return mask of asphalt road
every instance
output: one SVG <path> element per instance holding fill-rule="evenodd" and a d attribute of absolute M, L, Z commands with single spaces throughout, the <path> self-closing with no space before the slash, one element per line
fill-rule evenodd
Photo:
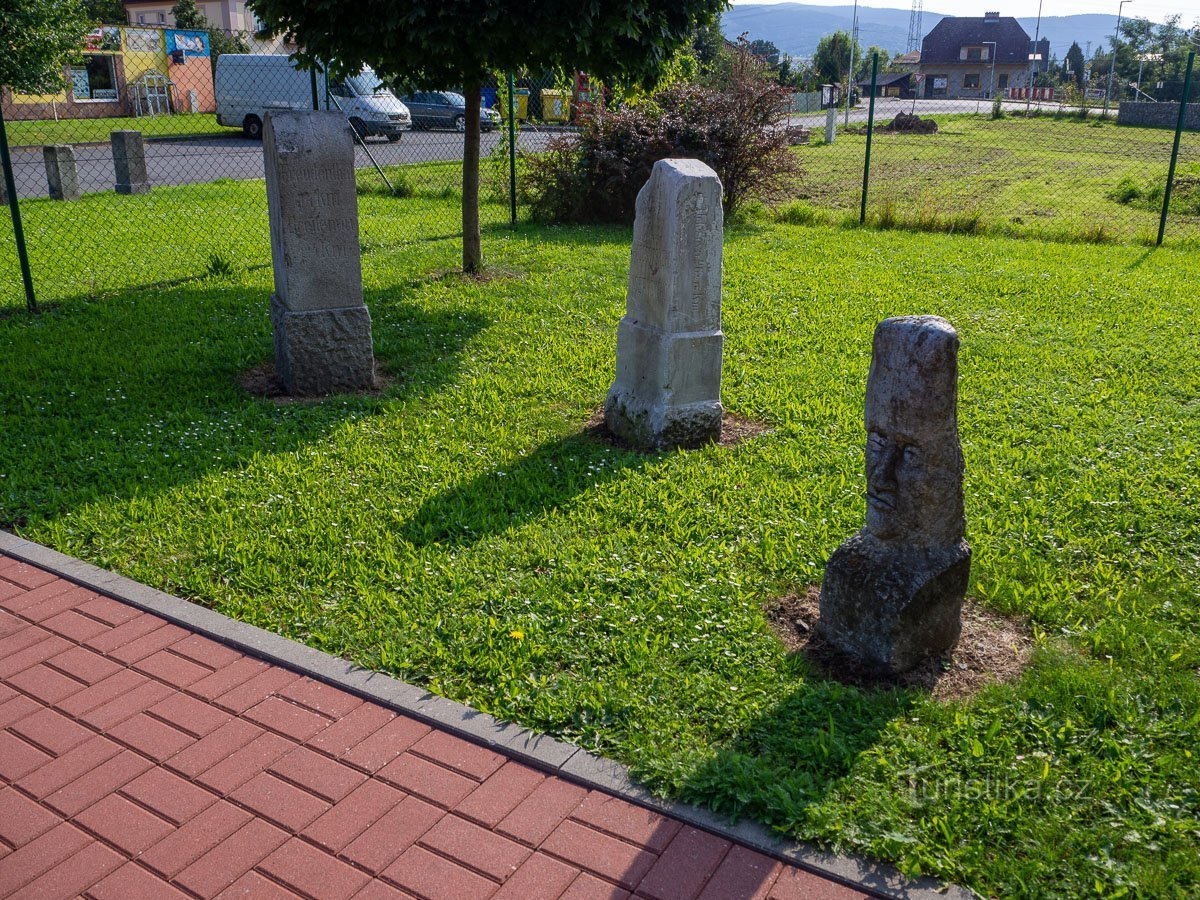
<path fill-rule="evenodd" d="M 947 100 L 905 99 L 889 98 L 876 98 L 875 117 L 876 122 L 890 121 L 898 112 L 915 113 L 919 115 L 966 113 L 990 113 L 992 101 L 984 99 L 978 101 L 961 99 Z M 794 114 L 789 117 L 790 124 L 801 125 L 811 129 L 824 128 L 826 111 L 817 113 Z M 849 120 L 851 124 L 866 124 L 869 115 L 868 98 L 850 112 Z M 1025 111 L 1027 103 L 1022 100 L 1007 100 L 1002 103 L 1006 113 L 1014 114 Z M 1055 112 L 1062 108 L 1057 102 L 1041 102 L 1035 101 L 1029 104 L 1030 108 Z M 838 126 L 842 126 L 846 121 L 845 109 L 843 105 L 838 111 Z M 1099 116 L 1101 110 L 1092 110 L 1092 115 Z M 1116 112 L 1115 106 L 1108 115 L 1115 116 Z"/>
<path fill-rule="evenodd" d="M 237 136 L 224 137 L 152 140 L 145 143 L 148 180 L 155 186 L 206 183 L 222 179 L 255 179 L 264 177 L 262 143 Z M 372 166 L 371 155 L 381 166 L 436 161 L 457 161 L 462 159 L 463 137 L 458 132 L 440 131 L 406 132 L 400 142 L 388 143 L 384 138 L 367 138 L 367 150 L 356 145 L 356 166 L 363 169 Z M 111 149 L 106 143 L 75 146 L 76 169 L 81 190 L 85 193 L 111 191 L 115 182 Z M 49 192 L 41 148 L 15 148 L 12 153 L 18 196 L 25 198 L 47 197 Z M 552 134 L 523 129 L 519 139 L 525 149 L 537 149 L 546 144 Z M 486 157 L 503 140 L 499 131 L 481 134 L 481 154 Z"/>

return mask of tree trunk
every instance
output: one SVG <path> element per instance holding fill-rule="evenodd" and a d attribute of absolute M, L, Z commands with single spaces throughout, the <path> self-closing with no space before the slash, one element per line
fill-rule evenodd
<path fill-rule="evenodd" d="M 466 275 L 480 272 L 482 265 L 481 238 L 479 220 L 479 176 L 481 87 L 478 81 L 463 86 L 466 104 L 463 163 L 463 191 L 462 214 L 463 236 L 463 270 Z"/>

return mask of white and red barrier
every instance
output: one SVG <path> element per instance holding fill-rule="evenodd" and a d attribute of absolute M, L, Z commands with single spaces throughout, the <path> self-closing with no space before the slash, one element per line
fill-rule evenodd
<path fill-rule="evenodd" d="M 1055 88 L 1051 87 L 1037 87 L 1033 88 L 1015 87 L 1007 90 L 1007 98 L 1013 100 L 1025 100 L 1030 99 L 1042 101 L 1055 101 Z"/>

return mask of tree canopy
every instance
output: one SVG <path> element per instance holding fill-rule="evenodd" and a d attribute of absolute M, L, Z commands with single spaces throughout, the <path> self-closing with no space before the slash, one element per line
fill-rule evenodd
<path fill-rule="evenodd" d="M 849 33 L 840 30 L 824 36 L 820 40 L 813 58 L 813 66 L 822 84 L 840 83 L 847 77 L 851 64 L 851 48 L 853 42 L 855 62 L 864 58 L 861 46 L 853 41 Z"/>
<path fill-rule="evenodd" d="M 0 84 L 24 92 L 46 92 L 60 89 L 65 80 L 64 67 L 69 58 L 80 51 L 83 37 L 89 26 L 82 4 L 77 0 L 0 0 Z"/>

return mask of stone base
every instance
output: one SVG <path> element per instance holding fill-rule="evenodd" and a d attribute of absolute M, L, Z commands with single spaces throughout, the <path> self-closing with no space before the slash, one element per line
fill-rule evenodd
<path fill-rule="evenodd" d="M 116 183 L 115 188 L 116 193 L 128 195 L 133 194 L 142 194 L 150 191 L 151 185 L 147 182 L 138 182 L 130 184 Z"/>
<path fill-rule="evenodd" d="M 895 675 L 907 672 L 929 657 L 937 656 L 952 648 L 960 637 L 962 602 L 969 584 L 971 550 L 965 540 L 949 548 L 925 549 L 884 544 L 863 530 L 838 547 L 827 563 L 820 596 L 819 632 L 836 648 L 879 674 Z"/>
<path fill-rule="evenodd" d="M 370 315 L 365 306 L 297 312 L 290 311 L 273 295 L 271 306 L 277 373 L 289 394 L 296 396 L 315 396 L 371 390 L 375 384 L 375 372 Z"/>
<path fill-rule="evenodd" d="M 724 406 L 717 400 L 683 406 L 651 405 L 614 389 L 607 396 L 605 408 L 605 424 L 612 433 L 639 450 L 648 451 L 681 448 L 695 448 L 720 440 Z"/>

